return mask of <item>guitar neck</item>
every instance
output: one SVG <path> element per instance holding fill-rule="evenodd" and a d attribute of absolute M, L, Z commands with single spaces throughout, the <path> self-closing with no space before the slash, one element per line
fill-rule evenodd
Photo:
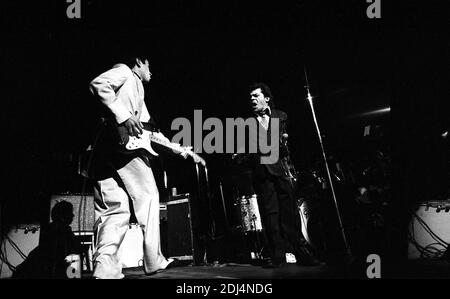
<path fill-rule="evenodd" d="M 178 146 L 166 141 L 159 138 L 152 134 L 157 130 L 153 124 L 146 122 L 144 123 L 142 123 L 144 127 L 144 131 L 145 130 L 150 132 L 150 140 L 153 142 L 173 150 L 179 152 L 181 152 L 181 150 Z"/>
<path fill-rule="evenodd" d="M 150 135 L 150 140 L 155 143 L 159 144 L 163 146 L 178 152 L 181 152 L 180 146 L 172 144 L 171 142 L 168 142 L 159 138 L 154 136 L 155 135 Z"/>
<path fill-rule="evenodd" d="M 150 124 L 146 123 L 144 123 L 144 130 L 148 131 L 149 133 L 148 135 L 151 142 L 153 142 L 169 149 L 179 154 L 186 154 L 190 156 L 199 161 L 203 166 L 207 166 L 205 160 L 195 153 L 182 147 L 180 144 L 173 143 L 164 139 L 162 139 L 159 137 L 155 136 L 153 128 Z"/>
<path fill-rule="evenodd" d="M 205 160 L 195 153 L 191 151 L 184 151 L 181 147 L 180 145 L 171 143 L 154 136 L 155 135 L 150 135 L 150 139 L 151 141 L 156 143 L 173 150 L 174 151 L 178 153 L 180 153 L 184 152 L 190 156 L 193 157 L 197 158 L 203 166 L 206 166 L 206 164 Z"/>

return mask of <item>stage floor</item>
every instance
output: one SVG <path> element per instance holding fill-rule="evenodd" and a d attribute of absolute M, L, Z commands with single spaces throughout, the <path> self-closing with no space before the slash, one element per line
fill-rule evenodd
<path fill-rule="evenodd" d="M 335 273 L 326 266 L 303 267 L 292 264 L 286 264 L 274 269 L 268 269 L 257 266 L 246 264 L 238 264 L 231 263 L 227 264 L 202 266 L 186 266 L 173 268 L 147 277 L 140 268 L 128 268 L 123 271 L 126 279 L 268 279 L 291 278 L 328 278 L 335 277 Z"/>
<path fill-rule="evenodd" d="M 272 269 L 268 269 L 253 265 L 247 264 L 227 263 L 229 264 L 223 264 L 203 266 L 197 266 L 187 265 L 166 270 L 149 276 L 145 275 L 141 268 L 128 268 L 123 270 L 126 279 L 218 279 L 253 279 L 257 280 L 280 279 L 367 279 L 366 272 L 367 265 L 337 266 L 329 266 L 324 264 L 310 267 L 293 264 L 283 264 L 278 268 Z M 418 260 L 392 265 L 383 265 L 381 269 L 382 278 L 395 279 L 400 278 L 450 278 L 450 262 L 439 260 Z M 84 278 L 90 278 L 89 274 L 82 277 Z"/>

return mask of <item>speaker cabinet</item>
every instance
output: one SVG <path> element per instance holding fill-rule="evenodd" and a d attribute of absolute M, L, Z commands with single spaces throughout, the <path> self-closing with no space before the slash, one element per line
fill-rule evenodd
<path fill-rule="evenodd" d="M 429 257 L 439 251 L 445 251 L 445 247 L 441 243 L 440 239 L 447 244 L 450 243 L 450 201 L 438 201 L 434 202 L 427 202 L 420 205 L 410 222 L 409 231 L 408 259 L 417 259 Z"/>
<path fill-rule="evenodd" d="M 50 205 L 50 222 L 51 220 L 51 211 L 55 205 L 59 202 L 64 201 L 70 202 L 74 207 L 73 211 L 75 216 L 71 225 L 73 232 L 84 231 L 93 232 L 94 228 L 95 218 L 94 202 L 94 198 L 93 194 L 88 194 L 84 195 L 78 194 L 60 194 L 58 195 L 52 195 Z"/>
<path fill-rule="evenodd" d="M 191 220 L 190 201 L 189 193 L 172 197 L 170 201 L 164 203 L 160 203 L 160 228 L 161 250 L 166 258 L 175 257 L 180 260 L 185 261 L 193 260 L 194 256 L 192 227 Z M 118 255 L 123 267 L 128 268 L 139 267 L 143 265 L 143 234 L 142 230 L 138 224 L 130 224 L 129 228 L 119 249 Z"/>
<path fill-rule="evenodd" d="M 40 226 L 33 224 L 22 224 L 9 230 L 8 234 L 3 238 L 1 246 L 1 253 L 2 257 L 0 260 L 0 267 L 1 271 L 0 278 L 10 278 L 13 273 L 10 266 L 15 267 L 22 263 L 32 250 L 36 248 L 39 244 L 40 232 Z"/>
<path fill-rule="evenodd" d="M 190 198 L 189 194 L 172 196 L 169 201 L 164 204 L 167 206 L 167 223 L 165 235 L 166 235 L 166 248 L 163 248 L 163 253 L 168 257 L 175 257 L 181 260 L 193 260 L 194 256 L 193 235 L 191 217 Z"/>

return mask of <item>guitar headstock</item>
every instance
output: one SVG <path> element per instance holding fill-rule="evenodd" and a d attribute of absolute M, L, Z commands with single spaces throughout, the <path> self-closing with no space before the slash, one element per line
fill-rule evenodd
<path fill-rule="evenodd" d="M 204 166 L 206 166 L 206 161 L 197 154 L 192 151 L 192 147 L 183 146 L 178 143 L 174 143 L 165 137 L 162 133 L 158 132 L 152 132 L 150 133 L 149 134 L 149 139 L 153 142 L 155 142 L 166 147 L 170 149 L 175 153 L 179 154 L 185 158 L 188 156 L 192 157 L 195 163 L 199 163 L 203 165 Z"/>
<path fill-rule="evenodd" d="M 197 164 L 199 163 L 203 165 L 201 166 L 206 166 L 206 161 L 201 157 L 197 154 L 193 152 L 191 147 L 183 147 L 183 153 L 181 153 L 182 156 L 186 158 L 188 156 L 192 157 L 195 163 Z"/>

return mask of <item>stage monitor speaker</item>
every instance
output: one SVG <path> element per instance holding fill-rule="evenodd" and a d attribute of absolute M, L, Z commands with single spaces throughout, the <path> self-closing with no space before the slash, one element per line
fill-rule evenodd
<path fill-rule="evenodd" d="M 56 203 L 63 201 L 70 202 L 74 207 L 73 211 L 75 216 L 71 225 L 71 227 L 74 232 L 81 231 L 85 231 L 92 232 L 94 229 L 95 218 L 94 211 L 94 198 L 93 194 L 88 194 L 84 195 L 78 194 L 60 194 L 51 196 L 50 213 L 50 222 L 51 220 L 51 211 Z"/>
<path fill-rule="evenodd" d="M 16 267 L 23 262 L 24 262 L 29 253 L 39 245 L 40 231 L 40 226 L 35 224 L 21 224 L 10 229 L 7 235 L 3 238 L 0 250 L 1 250 L 0 268 L 1 270 L 0 278 L 10 278 L 13 273 L 11 266 Z"/>
<path fill-rule="evenodd" d="M 409 231 L 408 258 L 411 259 L 417 259 L 429 257 L 439 257 L 434 255 L 439 255 L 439 252 L 444 252 L 446 248 L 439 239 L 448 244 L 450 243 L 450 201 L 423 202 L 416 211 L 410 222 Z"/>

